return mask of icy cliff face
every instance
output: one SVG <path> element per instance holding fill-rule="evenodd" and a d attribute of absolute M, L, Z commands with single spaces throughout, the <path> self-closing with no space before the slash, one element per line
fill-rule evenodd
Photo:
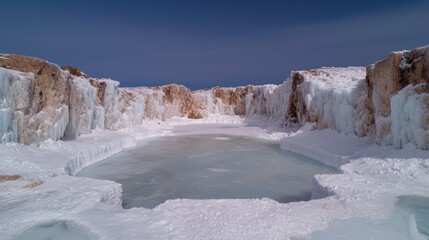
<path fill-rule="evenodd" d="M 291 77 L 281 85 L 248 86 L 233 88 L 224 88 L 218 87 L 206 90 L 191 91 L 184 86 L 173 84 L 157 87 L 119 88 L 119 82 L 108 79 L 97 79 L 89 77 L 74 67 L 61 67 L 36 58 L 14 55 L 0 55 L 0 136 L 2 142 L 12 141 L 27 144 L 36 143 L 49 138 L 54 140 L 65 139 L 73 139 L 96 128 L 113 130 L 140 125 L 147 119 L 156 119 L 163 120 L 174 117 L 184 117 L 196 119 L 219 115 L 238 115 L 242 116 L 263 115 L 274 120 L 279 124 L 302 124 L 315 121 L 317 129 L 330 128 L 346 134 L 354 134 L 361 137 L 368 136 L 372 142 L 391 145 L 399 148 L 411 142 L 422 149 L 428 149 L 429 139 L 426 133 L 429 127 L 428 104 L 429 59 L 428 55 L 429 47 L 412 50 L 392 53 L 385 59 L 367 67 L 331 68 L 292 72 Z"/>
<path fill-rule="evenodd" d="M 0 135 L 3 141 L 18 141 L 25 144 L 33 143 L 43 139 L 50 138 L 57 140 L 62 137 L 69 120 L 68 113 L 68 87 L 67 80 L 61 73 L 60 69 L 55 65 L 36 58 L 32 58 L 14 55 L 0 55 L 0 66 L 1 96 L 2 100 L 1 109 L 2 119 Z"/>
<path fill-rule="evenodd" d="M 392 120 L 391 128 L 393 144 L 395 147 L 400 148 L 409 143 L 414 143 L 419 149 L 428 149 L 429 139 L 428 131 L 429 129 L 429 92 L 428 85 L 424 83 L 414 85 L 409 85 L 400 91 L 391 98 L 391 122 Z"/>
<path fill-rule="evenodd" d="M 365 70 L 360 67 L 351 67 L 347 68 L 325 68 L 308 71 L 300 71 L 293 74 L 302 79 L 301 82 L 295 91 L 296 96 L 295 103 L 295 108 L 297 119 L 300 123 L 307 122 L 316 122 L 319 129 L 328 128 L 335 129 L 346 134 L 353 134 L 356 132 L 355 113 L 358 104 L 356 92 L 359 82 L 365 78 Z"/>
<path fill-rule="evenodd" d="M 369 136 L 372 141 L 381 144 L 385 144 L 389 145 L 393 143 L 397 148 L 401 147 L 409 142 L 415 143 L 417 134 L 419 139 L 427 138 L 427 134 L 423 132 L 410 134 L 405 132 L 409 131 L 406 126 L 414 122 L 416 128 L 420 130 L 427 129 L 428 123 L 423 119 L 428 118 L 427 111 L 419 114 L 417 109 L 426 108 L 428 103 L 423 96 L 428 93 L 426 85 L 429 81 L 429 46 L 422 48 L 418 48 L 410 51 L 394 52 L 389 54 L 387 58 L 367 67 L 367 74 L 364 86 L 362 88 L 366 96 L 364 99 L 366 111 L 361 120 L 365 128 L 361 135 Z M 418 144 L 419 148 L 427 149 L 426 144 Z M 415 84 L 423 84 L 415 91 Z"/>

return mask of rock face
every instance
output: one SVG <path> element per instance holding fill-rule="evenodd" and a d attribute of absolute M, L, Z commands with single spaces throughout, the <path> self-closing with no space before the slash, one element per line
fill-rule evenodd
<path fill-rule="evenodd" d="M 218 87 L 206 90 L 191 91 L 184 86 L 173 84 L 157 87 L 120 88 L 118 82 L 107 79 L 97 79 L 89 77 L 78 69 L 71 67 L 60 68 L 56 65 L 36 58 L 14 55 L 0 55 L 0 135 L 2 143 L 12 141 L 27 144 L 37 143 L 49 138 L 54 140 L 73 139 L 96 128 L 115 130 L 142 124 L 145 119 L 156 119 L 163 120 L 175 117 L 183 117 L 195 119 L 205 118 L 214 115 L 237 115 L 242 116 L 263 115 L 275 121 L 280 125 L 302 125 L 308 122 L 314 122 L 317 129 L 330 128 L 346 134 L 354 134 L 362 137 L 367 136 L 374 143 L 392 145 L 399 148 L 411 142 L 423 150 L 429 147 L 429 92 L 429 46 L 408 51 L 390 53 L 387 58 L 365 68 L 358 67 L 340 68 L 323 68 L 314 70 L 293 72 L 288 80 L 279 85 L 250 86 L 231 88 Z"/>
<path fill-rule="evenodd" d="M 164 98 L 165 100 L 164 105 L 166 109 L 164 114 L 164 118 L 170 118 L 176 116 L 183 117 L 187 117 L 191 110 L 192 105 L 194 100 L 191 94 L 190 90 L 183 86 L 175 84 L 171 84 L 160 87 L 164 94 Z M 197 115 L 195 113 L 191 115 Z"/>
<path fill-rule="evenodd" d="M 3 89 L 15 96 L 14 100 L 7 102 L 11 103 L 15 100 L 16 104 L 10 104 L 9 108 L 14 114 L 12 128 L 16 128 L 17 141 L 26 144 L 36 142 L 38 138 L 46 138 L 46 136 L 41 136 L 51 133 L 50 137 L 56 140 L 60 139 L 56 131 L 63 131 L 68 119 L 65 115 L 69 112 L 67 107 L 68 99 L 68 80 L 62 75 L 59 67 L 55 65 L 36 58 L 27 57 L 16 55 L 0 55 L 0 66 L 18 71 L 27 73 L 26 77 L 19 73 L 3 71 L 4 75 L 9 75 L 10 78 L 3 76 Z M 51 123 L 57 123 L 56 127 Z"/>

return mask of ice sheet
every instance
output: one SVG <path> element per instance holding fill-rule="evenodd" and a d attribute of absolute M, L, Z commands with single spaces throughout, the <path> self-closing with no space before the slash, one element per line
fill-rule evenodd
<path fill-rule="evenodd" d="M 333 221 L 327 230 L 314 232 L 309 238 L 314 240 L 335 239 L 387 239 L 410 240 L 425 240 L 429 239 L 429 198 L 417 196 L 400 196 L 396 204 L 397 208 L 394 212 L 380 219 L 374 218 L 353 218 L 341 221 Z"/>
<path fill-rule="evenodd" d="M 311 181 L 313 176 L 318 173 L 331 173 L 335 170 L 314 160 L 280 149 L 279 143 L 235 136 L 219 135 L 193 135 L 191 136 L 173 136 L 161 138 L 125 151 L 111 158 L 87 168 L 80 172 L 78 176 L 82 176 L 115 181 L 123 184 L 123 204 L 124 208 L 137 207 L 152 208 L 168 199 L 184 198 L 197 199 L 235 199 L 270 198 L 282 203 L 307 200 L 311 199 Z"/>
<path fill-rule="evenodd" d="M 38 239 L 43 240 L 41 239 L 52 240 L 90 240 L 90 238 L 80 231 L 74 227 L 69 225 L 65 222 L 56 222 L 52 223 L 49 223 L 35 226 L 17 237 L 15 240 L 33 240 Z"/>

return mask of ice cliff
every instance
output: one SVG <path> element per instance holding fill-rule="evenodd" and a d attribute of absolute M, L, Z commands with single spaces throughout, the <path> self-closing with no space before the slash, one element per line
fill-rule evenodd
<path fill-rule="evenodd" d="M 408 51 L 393 52 L 385 59 L 367 67 L 331 68 L 292 72 L 290 78 L 280 85 L 249 86 L 232 88 L 217 87 L 212 89 L 192 91 L 181 85 L 173 84 L 157 87 L 119 88 L 119 82 L 108 79 L 95 79 L 72 67 L 61 67 L 37 58 L 16 55 L 0 54 L 0 132 L 1 142 L 17 142 L 25 144 L 37 143 L 46 139 L 61 140 L 73 139 L 96 128 L 113 130 L 140 125 L 145 119 L 158 119 L 162 120 L 174 117 L 184 117 L 197 119 L 217 115 L 238 115 L 246 117 L 254 115 L 263 115 L 281 124 L 303 124 L 307 122 L 315 122 L 318 129 L 331 128 L 346 134 L 352 134 L 362 137 L 366 136 L 374 143 L 390 145 L 400 148 L 409 143 L 414 143 L 419 149 L 427 149 L 429 142 L 428 132 L 429 124 L 429 88 L 427 84 L 429 80 L 429 46 Z"/>

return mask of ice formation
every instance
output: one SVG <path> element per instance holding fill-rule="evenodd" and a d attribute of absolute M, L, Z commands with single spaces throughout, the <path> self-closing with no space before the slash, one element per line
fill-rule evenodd
<path fill-rule="evenodd" d="M 364 69 L 360 67 L 338 68 L 323 68 L 314 70 L 293 72 L 288 80 L 279 85 L 250 86 L 233 88 L 216 88 L 205 90 L 191 91 L 183 86 L 173 84 L 152 88 L 143 87 L 133 88 L 120 88 L 118 82 L 107 79 L 95 79 L 83 74 L 79 70 L 69 67 L 62 69 L 55 65 L 38 59 L 6 54 L 0 59 L 0 63 L 10 69 L 0 68 L 0 77 L 2 89 L 0 93 L 1 135 L 2 142 L 13 141 L 28 144 L 39 142 L 48 138 L 55 140 L 64 139 L 73 139 L 82 134 L 86 134 L 97 128 L 114 130 L 141 125 L 144 119 L 169 119 L 173 117 L 186 117 L 196 119 L 222 115 L 237 115 L 242 116 L 263 115 L 275 120 L 280 124 L 315 122 L 318 129 L 330 128 L 342 133 L 369 137 L 373 142 L 400 147 L 410 142 L 422 149 L 427 149 L 428 138 L 425 131 L 429 123 L 425 120 L 426 88 L 422 86 L 418 92 L 407 91 L 409 84 L 425 83 L 428 61 L 426 56 L 429 48 L 421 48 L 416 50 L 391 53 L 386 59 Z M 419 109 L 411 109 L 415 102 L 419 104 Z"/>

